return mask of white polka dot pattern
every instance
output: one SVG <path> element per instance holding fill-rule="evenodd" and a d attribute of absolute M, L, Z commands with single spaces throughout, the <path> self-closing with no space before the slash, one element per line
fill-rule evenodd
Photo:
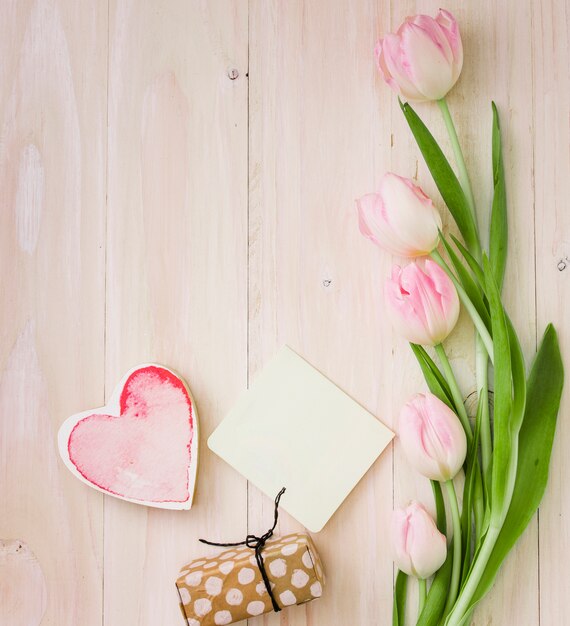
<path fill-rule="evenodd" d="M 177 583 L 183 610 L 190 626 L 223 626 L 272 611 L 271 602 L 252 549 L 245 547 L 228 549 L 214 557 L 195 561 L 182 568 Z M 272 590 L 278 603 L 282 608 L 306 602 L 321 596 L 324 577 L 320 561 L 310 537 L 304 533 L 295 533 L 282 538 L 273 538 L 266 543 L 263 555 Z"/>
<path fill-rule="evenodd" d="M 194 602 L 194 608 L 195 614 L 199 617 L 203 617 L 212 610 L 212 606 L 211 601 L 207 598 L 200 598 Z"/>
<path fill-rule="evenodd" d="M 310 586 L 311 595 L 315 598 L 321 597 L 322 593 L 322 587 L 321 583 L 317 581 Z"/>
<path fill-rule="evenodd" d="M 246 585 L 252 582 L 255 577 L 255 573 L 253 569 L 249 568 L 242 568 L 238 575 L 238 580 L 242 585 Z"/>
<path fill-rule="evenodd" d="M 206 592 L 211 596 L 216 596 L 220 594 L 222 589 L 223 582 L 221 578 L 215 576 L 211 576 L 206 580 L 205 587 Z"/>
<path fill-rule="evenodd" d="M 289 544 L 285 545 L 281 550 L 281 553 L 286 556 L 294 555 L 298 548 L 298 545 L 293 543 L 294 544 Z"/>
<path fill-rule="evenodd" d="M 287 566 L 286 561 L 280 558 L 269 562 L 269 569 L 273 577 L 279 578 L 285 575 L 287 571 Z"/>
<path fill-rule="evenodd" d="M 226 600 L 228 604 L 233 606 L 240 605 L 243 601 L 243 593 L 239 589 L 233 588 L 227 592 L 226 596 Z"/>
<path fill-rule="evenodd" d="M 221 573 L 225 574 L 223 575 L 227 575 L 233 570 L 235 563 L 232 561 L 225 561 L 220 564 L 219 568 Z"/>
<path fill-rule="evenodd" d="M 214 618 L 214 623 L 218 626 L 223 626 L 232 623 L 232 616 L 230 612 L 226 610 L 222 610 L 215 613 Z"/>
<path fill-rule="evenodd" d="M 310 579 L 309 575 L 303 570 L 299 569 L 295 569 L 291 578 L 291 584 L 298 589 L 302 588 L 307 585 L 307 584 Z"/>
<path fill-rule="evenodd" d="M 201 571 L 195 571 L 197 572 L 192 572 L 185 577 L 185 581 L 188 586 L 194 587 L 198 586 L 201 582 L 202 578 L 203 575 Z"/>
<path fill-rule="evenodd" d="M 292 591 L 288 590 L 286 590 L 279 595 L 279 598 L 283 606 L 288 606 L 296 604 L 297 600 L 295 596 Z"/>
<path fill-rule="evenodd" d="M 247 612 L 249 615 L 256 616 L 262 614 L 265 610 L 265 604 L 261 601 L 251 601 L 247 606 Z"/>
<path fill-rule="evenodd" d="M 309 550 L 305 551 L 302 557 L 302 562 L 305 567 L 311 570 L 314 566 Z"/>

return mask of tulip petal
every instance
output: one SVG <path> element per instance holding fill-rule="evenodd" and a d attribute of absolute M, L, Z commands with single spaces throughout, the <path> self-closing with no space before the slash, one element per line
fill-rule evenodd
<path fill-rule="evenodd" d="M 398 509 L 393 512 L 391 529 L 393 554 L 395 562 L 398 564 L 398 568 L 409 575 L 413 575 L 413 570 L 408 548 L 409 516 L 406 511 L 402 509 Z"/>
<path fill-rule="evenodd" d="M 402 269 L 394 265 L 391 277 L 386 281 L 385 288 L 386 310 L 397 331 L 409 341 L 422 345 L 436 345 L 442 342 L 455 326 L 459 312 L 459 302 L 457 294 L 451 281 L 435 263 L 429 259 L 415 261 Z"/>
<path fill-rule="evenodd" d="M 431 443 L 425 441 L 424 426 L 422 417 L 411 403 L 407 403 L 402 409 L 399 417 L 398 426 L 398 433 L 404 452 L 410 463 L 420 474 L 432 480 L 441 480 L 441 469 L 436 459 Z"/>
<path fill-rule="evenodd" d="M 427 100 L 436 100 L 444 97 L 454 84 L 454 79 L 452 67 L 438 46 L 424 29 L 412 23 L 406 23 L 401 33 L 402 41 L 401 46 L 404 56 L 403 63 L 408 69 L 408 73 L 416 88 Z"/>
<path fill-rule="evenodd" d="M 463 47 L 458 24 L 452 14 L 444 9 L 440 9 L 435 19 L 442 29 L 443 33 L 446 37 L 448 41 L 453 54 L 454 60 L 453 64 L 454 80 L 456 81 L 462 69 L 463 63 Z"/>
<path fill-rule="evenodd" d="M 437 20 L 425 15 L 416 15 L 409 21 L 415 26 L 422 29 L 431 40 L 441 53 L 449 64 L 453 63 L 454 57 L 450 42 L 446 35 L 446 33 Z"/>
<path fill-rule="evenodd" d="M 357 210 L 359 219 L 359 227 L 361 234 L 392 254 L 399 256 L 407 256 L 408 247 L 399 238 L 390 225 L 386 217 L 386 213 L 384 209 L 382 197 L 378 194 L 367 194 L 356 201 Z"/>
<path fill-rule="evenodd" d="M 409 180 L 391 173 L 387 173 L 381 182 L 380 191 L 384 206 L 393 208 L 387 216 L 388 221 L 395 236 L 401 244 L 401 249 L 407 257 L 423 256 L 429 254 L 437 245 L 440 230 L 442 225 L 441 218 L 431 201 L 420 188 L 416 186 Z"/>
<path fill-rule="evenodd" d="M 442 219 L 430 200 L 423 191 L 409 180 L 388 172 L 381 181 L 379 193 L 365 195 L 356 201 L 360 231 L 366 237 L 393 254 L 410 258 L 427 255 L 437 246 Z"/>
<path fill-rule="evenodd" d="M 447 320 L 448 335 L 456 324 L 460 311 L 460 305 L 458 295 L 454 285 L 441 267 L 435 262 L 430 259 L 426 259 L 424 266 L 424 271 L 432 280 L 435 289 L 440 296 L 441 309 L 443 317 Z"/>
<path fill-rule="evenodd" d="M 393 513 L 391 530 L 394 559 L 399 569 L 408 574 L 424 579 L 434 574 L 441 566 L 445 560 L 447 553 L 447 545 L 445 536 L 438 531 L 433 519 L 422 505 L 417 502 L 411 502 L 406 508 L 397 510 Z"/>
<path fill-rule="evenodd" d="M 431 339 L 427 334 L 425 320 L 423 316 L 419 316 L 411 303 L 407 294 L 403 293 L 399 278 L 394 276 L 386 282 L 385 289 L 385 298 L 387 305 L 387 312 L 390 319 L 397 332 L 411 342 L 423 345 L 430 345 Z"/>
<path fill-rule="evenodd" d="M 443 311 L 440 305 L 440 299 L 434 287 L 433 281 L 422 269 L 420 262 L 408 265 L 404 270 L 402 282 L 403 286 L 410 293 L 409 300 L 416 314 L 423 322 L 430 340 L 429 344 L 434 345 L 441 342 L 447 335 L 447 326 Z"/>
<path fill-rule="evenodd" d="M 447 545 L 445 537 L 438 531 L 432 518 L 419 504 L 413 512 L 409 523 L 411 528 L 409 532 L 408 546 L 411 556 L 413 570 L 418 578 L 424 579 L 429 577 L 442 566 L 447 555 Z"/>
<path fill-rule="evenodd" d="M 375 48 L 375 54 L 378 66 L 389 86 L 404 99 L 411 101 L 423 101 L 436 100 L 444 97 L 456 82 L 461 72 L 463 61 L 463 50 L 458 25 L 452 14 L 444 10 L 440 10 L 435 18 L 425 15 L 417 15 L 406 18 L 396 32 L 388 34 Z"/>
<path fill-rule="evenodd" d="M 403 406 L 399 416 L 398 427 L 399 438 L 406 456 L 411 465 L 424 476 L 432 480 L 444 482 L 453 478 L 460 470 L 465 460 L 467 451 L 467 441 L 465 432 L 458 417 L 449 407 L 432 393 L 416 395 Z"/>
<path fill-rule="evenodd" d="M 422 93 L 418 90 L 409 74 L 409 68 L 404 62 L 404 56 L 401 46 L 402 42 L 400 36 L 391 33 L 386 35 L 382 41 L 382 52 L 378 62 L 381 70 L 386 69 L 384 76 L 389 85 L 400 95 L 407 100 L 420 101 L 425 99 Z M 392 85 L 385 76 L 389 75 L 393 82 Z"/>

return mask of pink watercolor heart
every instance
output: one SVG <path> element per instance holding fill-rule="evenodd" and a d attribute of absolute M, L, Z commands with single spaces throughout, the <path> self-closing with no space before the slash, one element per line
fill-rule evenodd
<path fill-rule="evenodd" d="M 159 365 L 144 365 L 131 370 L 123 379 L 115 391 L 111 402 L 101 409 L 83 412 L 71 417 L 62 425 L 59 435 L 59 448 L 64 461 L 73 474 L 88 484 L 103 492 L 129 501 L 162 508 L 187 509 L 191 507 L 197 467 L 197 425 L 195 408 L 188 390 L 183 381 L 171 371 Z"/>

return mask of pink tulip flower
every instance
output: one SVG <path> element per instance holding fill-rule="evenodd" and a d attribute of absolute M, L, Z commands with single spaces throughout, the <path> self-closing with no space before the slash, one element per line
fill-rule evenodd
<path fill-rule="evenodd" d="M 439 532 L 432 517 L 420 503 L 413 501 L 404 509 L 394 510 L 391 529 L 394 560 L 398 568 L 405 573 L 420 579 L 426 579 L 433 575 L 443 564 L 447 555 L 447 544 L 445 535 Z"/>
<path fill-rule="evenodd" d="M 458 318 L 460 306 L 457 292 L 450 279 L 437 263 L 428 258 L 412 262 L 403 269 L 396 265 L 392 267 L 392 276 L 386 281 L 385 294 L 388 315 L 391 319 L 397 331 L 411 343 L 434 346 L 440 344 L 454 328 Z"/>
<path fill-rule="evenodd" d="M 386 173 L 381 181 L 378 193 L 368 194 L 356 201 L 359 219 L 359 228 L 363 235 L 392 254 L 408 258 L 428 255 L 437 245 L 442 224 L 440 216 L 429 197 L 410 180 L 391 173 Z"/>
<path fill-rule="evenodd" d="M 467 450 L 466 434 L 457 415 L 443 402 L 432 393 L 415 395 L 402 409 L 399 419 L 398 433 L 405 455 L 412 466 L 424 476 L 432 480 L 443 482 L 453 479 L 463 465 Z"/>
<path fill-rule="evenodd" d="M 438 100 L 444 97 L 458 80 L 463 65 L 463 49 L 458 24 L 451 13 L 440 9 L 435 18 L 424 15 L 409 16 L 395 33 L 388 34 L 376 45 L 375 52 L 378 66 L 387 84 L 403 99 L 416 102 Z"/>

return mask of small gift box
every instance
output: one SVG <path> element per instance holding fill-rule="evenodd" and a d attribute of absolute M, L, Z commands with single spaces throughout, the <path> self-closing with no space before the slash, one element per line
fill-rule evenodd
<path fill-rule="evenodd" d="M 190 626 L 214 626 L 230 624 L 255 616 L 292 605 L 305 603 L 321 596 L 324 583 L 323 568 L 311 538 L 306 533 L 296 533 L 266 541 L 262 551 L 263 564 L 277 608 L 273 604 L 256 557 L 256 551 L 251 547 L 246 546 L 229 549 L 214 557 L 195 560 L 182 569 L 176 584 L 180 597 L 183 612 Z"/>

